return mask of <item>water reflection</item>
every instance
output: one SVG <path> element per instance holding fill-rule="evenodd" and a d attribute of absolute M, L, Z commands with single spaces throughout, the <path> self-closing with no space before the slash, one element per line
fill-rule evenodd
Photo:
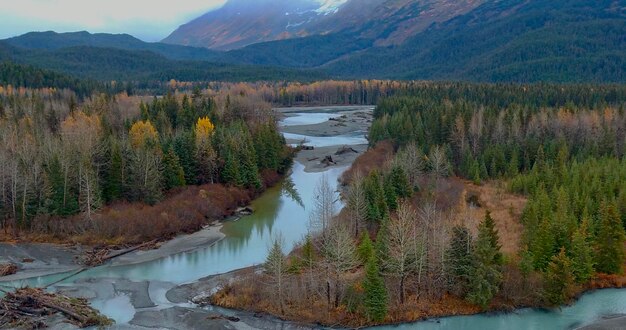
<path fill-rule="evenodd" d="M 156 280 L 178 284 L 193 281 L 209 275 L 222 273 L 262 263 L 266 256 L 268 246 L 275 234 L 280 233 L 285 240 L 285 252 L 289 251 L 307 234 L 308 210 L 312 208 L 312 204 L 315 186 L 322 176 L 326 175 L 330 183 L 335 183 L 347 167 L 334 168 L 322 173 L 305 173 L 303 164 L 295 163 L 290 177 L 299 194 L 299 199 L 283 192 L 280 186 L 269 189 L 258 199 L 251 204 L 256 213 L 236 221 L 224 223 L 223 231 L 227 237 L 214 245 L 191 252 L 174 255 L 161 259 L 141 264 L 122 266 L 114 266 L 104 265 L 81 273 L 61 283 L 67 284 L 83 278 L 125 278 L 133 281 L 148 280 Z M 12 283 L 18 286 L 28 285 L 33 286 L 43 286 L 63 278 L 68 274 L 58 274 Z"/>

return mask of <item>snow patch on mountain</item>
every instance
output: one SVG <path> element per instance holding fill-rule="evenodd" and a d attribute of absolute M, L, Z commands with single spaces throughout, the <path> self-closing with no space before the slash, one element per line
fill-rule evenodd
<path fill-rule="evenodd" d="M 316 10 L 314 11 L 320 14 L 327 15 L 336 13 L 342 5 L 349 1 L 350 0 L 317 0 L 320 4 L 321 6 Z"/>

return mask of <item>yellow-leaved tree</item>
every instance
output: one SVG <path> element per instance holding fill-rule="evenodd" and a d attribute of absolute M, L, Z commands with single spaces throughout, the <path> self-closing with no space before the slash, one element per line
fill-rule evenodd
<path fill-rule="evenodd" d="M 158 132 L 150 121 L 137 121 L 131 128 L 129 134 L 130 143 L 133 149 L 134 156 L 131 162 L 130 167 L 132 187 L 131 192 L 138 199 L 148 204 L 153 205 L 161 198 L 162 180 L 161 165 L 162 161 L 161 156 L 161 151 Z"/>
<path fill-rule="evenodd" d="M 131 146 L 136 149 L 149 149 L 158 148 L 158 132 L 149 120 L 145 121 L 139 121 L 133 124 L 133 126 L 131 127 L 129 135 Z"/>
<path fill-rule="evenodd" d="M 211 183 L 215 182 L 217 175 L 217 154 L 212 145 L 211 141 L 211 137 L 214 133 L 215 127 L 208 117 L 198 118 L 195 129 L 196 141 L 196 154 L 198 181 L 201 183 Z"/>
<path fill-rule="evenodd" d="M 202 117 L 204 118 L 199 118 L 197 122 L 195 131 L 196 135 L 196 144 L 199 146 L 208 143 L 214 131 L 215 127 L 208 117 Z"/>

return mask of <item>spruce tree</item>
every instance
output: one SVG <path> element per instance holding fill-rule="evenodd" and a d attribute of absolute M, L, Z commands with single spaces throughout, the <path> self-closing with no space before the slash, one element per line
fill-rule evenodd
<path fill-rule="evenodd" d="M 572 264 L 572 271 L 576 281 L 579 283 L 585 283 L 590 279 L 594 271 L 594 265 L 593 250 L 589 240 L 588 227 L 588 221 L 585 217 L 580 226 L 573 235 L 571 244 L 570 257 Z"/>
<path fill-rule="evenodd" d="M 67 216 L 75 214 L 79 211 L 79 207 L 77 198 L 74 192 L 66 186 L 59 158 L 55 156 L 48 165 L 46 171 L 46 181 L 48 197 L 47 205 L 48 207 L 48 213 L 61 216 Z"/>
<path fill-rule="evenodd" d="M 110 161 L 105 171 L 105 177 L 103 181 L 103 195 L 105 202 L 109 203 L 122 198 L 124 191 L 123 189 L 124 185 L 123 179 L 124 165 L 120 145 L 116 143 L 111 146 L 110 153 Z"/>
<path fill-rule="evenodd" d="M 495 251 L 494 259 L 494 263 L 501 265 L 503 262 L 503 256 L 501 252 L 501 246 L 499 242 L 499 235 L 498 231 L 495 226 L 495 221 L 491 216 L 491 212 L 487 209 L 483 223 L 485 227 L 486 232 L 488 233 L 489 241 L 493 250 Z"/>
<path fill-rule="evenodd" d="M 366 315 L 370 321 L 379 322 L 384 321 L 387 313 L 387 291 L 383 279 L 380 274 L 377 258 L 370 258 L 366 266 L 366 274 L 363 282 L 363 286 L 365 293 L 364 300 L 364 304 Z"/>
<path fill-rule="evenodd" d="M 166 190 L 185 185 L 185 177 L 183 168 L 180 164 L 178 156 L 174 152 L 170 147 L 165 153 L 163 160 L 163 176 L 164 186 Z"/>
<path fill-rule="evenodd" d="M 399 166 L 395 166 L 391 169 L 390 176 L 389 174 L 393 188 L 395 189 L 396 196 L 400 198 L 407 198 L 411 196 L 412 192 L 411 186 L 410 186 L 407 174 L 403 168 Z"/>
<path fill-rule="evenodd" d="M 375 256 L 374 246 L 371 240 L 368 232 L 364 232 L 362 235 L 361 243 L 359 245 L 357 249 L 357 254 L 361 263 L 365 265 L 369 259 Z"/>
<path fill-rule="evenodd" d="M 502 279 L 502 275 L 500 267 L 502 257 L 499 250 L 497 233 L 490 222 L 491 218 L 488 213 L 479 227 L 479 232 L 474 246 L 473 261 L 473 266 L 470 281 L 470 290 L 467 296 L 469 301 L 484 308 L 486 308 L 497 293 Z"/>
<path fill-rule="evenodd" d="M 367 220 L 373 223 L 380 223 L 383 218 L 388 215 L 388 208 L 386 203 L 384 190 L 380 181 L 380 177 L 377 171 L 372 171 L 365 180 L 365 193 L 367 204 Z"/>
<path fill-rule="evenodd" d="M 462 297 L 469 291 L 469 286 L 472 273 L 473 261 L 473 244 L 471 235 L 467 228 L 463 226 L 457 226 L 453 228 L 452 236 L 449 249 L 447 251 L 446 259 L 448 264 L 449 276 L 449 284 L 450 282 L 452 292 Z"/>
<path fill-rule="evenodd" d="M 384 180 L 383 187 L 385 200 L 386 204 L 390 210 L 396 210 L 398 206 L 398 196 L 392 182 L 391 178 L 388 175 Z"/>
<path fill-rule="evenodd" d="M 616 205 L 614 203 L 602 202 L 600 209 L 600 222 L 596 239 L 597 251 L 597 271 L 608 274 L 617 274 L 621 273 L 625 258 L 624 249 L 624 241 L 626 236 L 622 224 Z"/>
<path fill-rule="evenodd" d="M 552 257 L 545 274 L 545 295 L 548 302 L 553 305 L 560 305 L 566 302 L 570 295 L 570 291 L 574 282 L 574 278 L 572 270 L 572 261 L 567 256 L 564 248 L 561 248 L 560 253 Z"/>
<path fill-rule="evenodd" d="M 197 183 L 197 177 L 196 152 L 194 131 L 190 130 L 186 130 L 176 135 L 174 140 L 173 149 L 179 159 L 180 164 L 183 169 L 185 177 L 185 183 L 191 185 Z"/>

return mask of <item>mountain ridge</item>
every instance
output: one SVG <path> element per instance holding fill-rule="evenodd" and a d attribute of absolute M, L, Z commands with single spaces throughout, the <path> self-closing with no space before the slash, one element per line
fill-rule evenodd
<path fill-rule="evenodd" d="M 216 60 L 222 53 L 203 48 L 168 44 L 157 42 L 145 42 L 133 36 L 126 34 L 90 33 L 86 31 L 59 33 L 52 31 L 46 31 L 44 32 L 31 32 L 15 37 L 4 39 L 4 42 L 20 48 L 34 49 L 55 50 L 71 47 L 82 46 L 87 46 L 103 48 L 115 48 L 134 51 L 144 50 L 159 54 L 174 60 L 202 60 L 209 61 Z"/>

